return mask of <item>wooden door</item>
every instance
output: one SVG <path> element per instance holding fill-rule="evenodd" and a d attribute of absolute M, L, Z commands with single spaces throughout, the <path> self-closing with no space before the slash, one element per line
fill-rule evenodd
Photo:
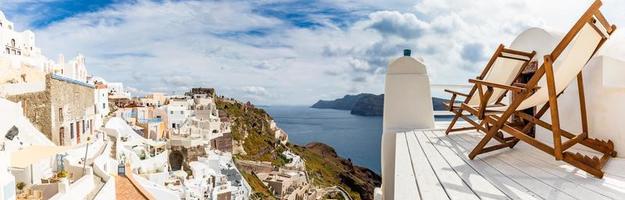
<path fill-rule="evenodd" d="M 59 137 L 60 135 L 59 139 L 60 137 L 59 141 L 60 139 L 59 145 L 62 146 L 64 145 L 64 129 L 65 131 L 64 127 L 61 127 L 59 131 Z"/>
<path fill-rule="evenodd" d="M 76 124 L 76 131 L 77 135 L 76 133 L 77 139 L 77 144 L 81 143 L 80 142 L 80 134 L 81 136 L 80 127 L 81 129 L 80 125 L 80 121 L 77 121 Z"/>

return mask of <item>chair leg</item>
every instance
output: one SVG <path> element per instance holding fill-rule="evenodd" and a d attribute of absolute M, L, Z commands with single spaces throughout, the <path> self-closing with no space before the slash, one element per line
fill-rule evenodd
<path fill-rule="evenodd" d="M 458 113 L 457 111 L 456 114 L 455 114 L 453 119 L 452 120 L 445 133 L 447 136 L 451 131 L 452 133 L 452 130 L 456 122 L 460 116 L 462 112 L 460 109 Z"/>
<path fill-rule="evenodd" d="M 550 55 L 545 55 L 544 60 L 545 73 L 547 81 L 547 87 L 549 95 L 549 100 L 551 120 L 552 125 L 551 126 L 551 130 L 553 134 L 554 154 L 553 154 L 556 160 L 563 160 L 563 155 L 561 136 L 561 131 L 559 113 L 558 107 L 557 96 L 556 92 L 553 68 L 552 63 L 553 63 L 552 59 Z"/>
<path fill-rule="evenodd" d="M 492 138 L 498 131 L 498 129 L 492 128 L 491 128 L 482 139 L 476 146 L 469 155 L 469 158 L 472 160 L 478 155 L 482 153 L 485 146 Z"/>
<path fill-rule="evenodd" d="M 587 156 L 583 155 L 579 153 L 574 154 L 569 152 L 564 152 L 563 157 L 563 161 L 572 165 L 598 178 L 603 178 L 604 173 L 602 170 L 603 165 L 607 162 L 609 155 L 605 155 L 600 159 L 596 157 L 591 158 Z"/>

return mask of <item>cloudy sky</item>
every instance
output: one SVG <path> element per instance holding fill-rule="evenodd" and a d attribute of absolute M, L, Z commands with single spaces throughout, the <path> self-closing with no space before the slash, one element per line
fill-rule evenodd
<path fill-rule="evenodd" d="M 48 57 L 55 58 L 62 52 L 68 58 L 81 53 L 87 56 L 88 71 L 109 81 L 122 82 L 138 95 L 153 91 L 172 93 L 180 93 L 192 87 L 215 87 L 222 94 L 262 104 L 286 104 L 309 105 L 320 99 L 331 99 L 359 92 L 382 93 L 385 69 L 388 61 L 401 55 L 404 48 L 413 49 L 413 55 L 424 59 L 433 83 L 465 83 L 467 79 L 476 75 L 499 43 L 509 44 L 523 29 L 535 26 L 566 31 L 590 4 L 591 0 L 556 0 L 552 1 L 532 0 L 425 0 L 415 1 L 393 0 L 328 0 L 310 1 L 304 0 L 214 1 L 119 1 L 115 0 L 85 1 L 51 0 L 0 0 L 0 8 L 10 20 L 14 21 L 18 30 L 32 29 L 36 34 L 37 44 Z M 605 0 L 604 13 L 612 23 L 625 25 L 625 1 Z"/>

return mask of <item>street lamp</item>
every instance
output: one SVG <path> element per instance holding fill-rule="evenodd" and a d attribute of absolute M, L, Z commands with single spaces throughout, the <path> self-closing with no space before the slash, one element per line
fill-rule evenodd
<path fill-rule="evenodd" d="M 83 173 L 86 173 L 86 168 L 87 158 L 89 145 L 91 141 L 92 136 L 91 135 L 87 137 L 87 141 L 84 159 L 83 164 Z"/>

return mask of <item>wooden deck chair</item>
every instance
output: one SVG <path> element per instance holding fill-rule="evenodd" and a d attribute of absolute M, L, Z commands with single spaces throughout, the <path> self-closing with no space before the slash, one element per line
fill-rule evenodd
<path fill-rule="evenodd" d="M 599 178 L 603 177 L 603 167 L 610 157 L 615 157 L 617 153 L 614 149 L 614 145 L 611 140 L 605 141 L 588 138 L 588 126 L 585 103 L 582 72 L 583 68 L 596 52 L 616 29 L 615 25 L 610 25 L 599 9 L 602 4 L 600 0 L 596 0 L 574 25 L 550 54 L 544 56 L 544 62 L 530 80 L 522 86 L 508 86 L 496 84 L 480 80 L 470 80 L 480 86 L 487 86 L 487 91 L 491 91 L 495 88 L 506 88 L 516 93 L 520 97 L 511 102 L 509 106 L 493 108 L 485 107 L 476 108 L 463 104 L 462 107 L 473 114 L 486 113 L 481 117 L 490 125 L 486 134 L 469 155 L 470 160 L 479 154 L 503 148 L 512 146 L 521 140 L 536 148 L 554 156 L 556 160 L 562 160 Z M 578 85 L 582 132 L 578 134 L 574 134 L 562 129 L 560 123 L 557 98 L 575 78 Z M 526 134 L 532 125 L 538 125 L 552 132 L 553 136 L 553 147 Z M 571 152 L 566 150 L 577 144 L 581 144 L 603 154 L 601 158 Z M 484 146 L 500 131 L 506 132 L 517 139 L 488 147 Z M 517 116 L 529 123 L 524 126 L 514 125 L 508 120 L 513 116 Z M 523 109 L 542 106 L 534 116 L 521 112 Z M 551 124 L 539 119 L 550 109 Z M 562 142 L 562 135 L 569 140 Z M 547 87 L 538 87 L 539 83 Z"/>
<path fill-rule="evenodd" d="M 464 115 L 464 110 L 460 104 L 456 105 L 458 96 L 464 97 L 463 103 L 472 107 L 506 106 L 501 102 L 509 90 L 496 88 L 490 93 L 483 95 L 479 90 L 487 90 L 484 86 L 480 88 L 475 83 L 467 95 L 463 93 L 446 89 L 444 91 L 452 94 L 450 101 L 446 103 L 447 109 L 455 114 L 451 122 L 446 131 L 446 135 L 451 132 L 458 131 L 477 129 L 481 131 L 486 132 L 481 123 L 478 123 L 469 117 Z M 526 52 L 505 48 L 503 44 L 500 44 L 481 73 L 476 79 L 504 85 L 510 85 L 518 78 L 521 73 L 530 62 L 534 56 L 536 52 Z M 454 128 L 456 121 L 461 118 L 473 126 L 468 127 Z"/>

